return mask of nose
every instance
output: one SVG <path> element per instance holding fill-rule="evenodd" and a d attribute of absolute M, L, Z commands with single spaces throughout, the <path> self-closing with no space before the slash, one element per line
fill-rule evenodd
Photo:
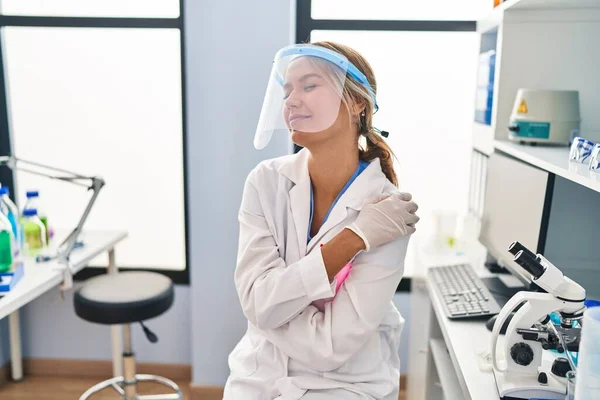
<path fill-rule="evenodd" d="M 298 93 L 297 95 L 297 91 L 293 90 L 287 98 L 284 103 L 287 108 L 297 108 L 302 104 L 301 97 Z"/>

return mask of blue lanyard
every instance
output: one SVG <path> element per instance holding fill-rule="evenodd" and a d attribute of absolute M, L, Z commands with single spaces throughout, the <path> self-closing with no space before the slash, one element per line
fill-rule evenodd
<path fill-rule="evenodd" d="M 370 163 L 366 161 L 359 161 L 359 165 L 353 174 L 337 196 L 327 212 L 322 224 L 324 225 L 334 207 L 343 194 L 344 194 L 354 181 Z M 307 243 L 311 241 L 311 237 L 310 233 L 313 219 L 314 208 L 314 204 L 313 187 L 311 182 L 310 189 L 310 217 L 307 236 Z"/>

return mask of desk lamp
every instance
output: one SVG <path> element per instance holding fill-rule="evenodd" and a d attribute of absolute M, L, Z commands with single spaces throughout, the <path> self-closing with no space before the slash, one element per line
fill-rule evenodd
<path fill-rule="evenodd" d="M 0 166 L 6 166 L 14 171 L 18 170 L 52 179 L 68 182 L 75 185 L 86 187 L 93 192 L 83 213 L 79 219 L 78 224 L 59 246 L 56 256 L 58 263 L 62 265 L 63 279 L 60 289 L 64 291 L 71 289 L 73 284 L 70 261 L 70 256 L 77 243 L 77 240 L 100 191 L 105 184 L 104 180 L 98 177 L 85 176 L 61 169 L 56 168 L 34 162 L 28 161 L 11 156 L 0 156 Z"/>

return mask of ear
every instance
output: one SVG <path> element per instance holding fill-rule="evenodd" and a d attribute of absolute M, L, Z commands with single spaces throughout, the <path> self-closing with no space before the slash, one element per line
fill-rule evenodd
<path fill-rule="evenodd" d="M 353 117 L 357 117 L 366 109 L 366 105 L 362 101 L 360 102 L 356 102 L 351 105 L 350 110 L 351 114 Z"/>

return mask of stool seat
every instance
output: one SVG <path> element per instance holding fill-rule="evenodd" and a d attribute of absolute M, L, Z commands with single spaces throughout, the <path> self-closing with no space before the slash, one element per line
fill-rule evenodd
<path fill-rule="evenodd" d="M 82 288 L 75 293 L 74 300 L 75 313 L 81 318 L 88 321 L 101 324 L 123 324 L 143 321 L 158 316 L 170 308 L 174 299 L 174 290 L 172 281 L 167 277 L 161 274 L 150 272 L 127 271 L 114 274 L 101 275 L 87 280 Z"/>

